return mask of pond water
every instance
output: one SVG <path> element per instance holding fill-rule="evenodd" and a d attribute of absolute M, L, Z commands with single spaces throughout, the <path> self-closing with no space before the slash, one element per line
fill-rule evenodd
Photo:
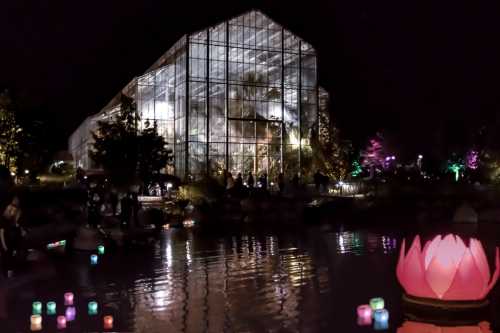
<path fill-rule="evenodd" d="M 373 326 L 357 326 L 355 307 L 368 302 L 371 297 L 383 297 L 390 315 L 388 332 L 395 332 L 404 320 L 401 305 L 402 290 L 396 280 L 395 271 L 401 240 L 404 235 L 412 237 L 412 232 L 390 231 L 396 229 L 387 227 L 352 230 L 326 230 L 315 227 L 303 227 L 282 231 L 239 231 L 220 233 L 208 233 L 193 229 L 172 229 L 163 231 L 158 241 L 148 246 L 126 250 L 108 249 L 95 266 L 90 266 L 88 253 L 75 253 L 51 260 L 58 273 L 17 289 L 9 297 L 9 318 L 3 327 L 15 332 L 30 332 L 31 303 L 36 299 L 44 303 L 43 332 L 57 332 L 55 317 L 45 316 L 45 303 L 56 300 L 58 314 L 64 314 L 63 294 L 69 290 L 75 293 L 76 320 L 68 324 L 67 332 L 86 332 L 103 331 L 103 315 L 112 315 L 115 319 L 112 331 L 125 332 L 373 332 Z M 495 325 L 495 315 L 498 311 L 498 292 L 495 288 L 492 298 L 491 315 L 484 319 Z M 482 232 L 488 255 L 492 257 L 495 234 Z M 99 305 L 98 315 L 90 316 L 87 312 L 88 301 L 96 301 Z"/>

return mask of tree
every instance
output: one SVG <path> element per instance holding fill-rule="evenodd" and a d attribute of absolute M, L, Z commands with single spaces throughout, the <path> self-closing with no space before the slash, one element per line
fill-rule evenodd
<path fill-rule="evenodd" d="M 467 152 L 466 157 L 466 166 L 468 169 L 475 170 L 479 167 L 479 154 L 477 150 L 471 149 Z"/>
<path fill-rule="evenodd" d="M 151 128 L 147 122 L 145 128 L 141 131 L 137 130 L 138 118 L 135 104 L 131 98 L 122 95 L 120 110 L 112 121 L 99 121 L 97 130 L 93 134 L 94 142 L 91 157 L 96 163 L 104 169 L 114 183 L 124 185 L 134 183 L 138 177 L 146 183 L 151 181 L 153 175 L 172 162 L 172 150 L 168 148 L 164 138 L 158 134 L 156 123 Z"/>
<path fill-rule="evenodd" d="M 136 127 L 137 121 L 136 108 L 132 99 L 122 94 L 120 110 L 111 121 L 99 121 L 97 130 L 91 134 L 94 140 L 93 147 L 90 153 L 91 157 L 97 165 L 104 169 L 115 183 L 133 183 L 135 179 L 137 169 L 138 153 L 138 143 Z"/>
<path fill-rule="evenodd" d="M 22 129 L 18 124 L 13 109 L 13 104 L 8 90 L 6 90 L 0 94 L 0 164 L 5 166 L 12 172 L 16 172 L 16 164 L 17 158 L 20 153 L 20 142 L 22 133 Z"/>
<path fill-rule="evenodd" d="M 150 183 L 154 174 L 159 174 L 161 170 L 169 164 L 171 165 L 173 161 L 173 154 L 172 150 L 167 148 L 167 144 L 162 136 L 158 135 L 157 126 L 155 122 L 152 127 L 148 126 L 142 131 L 138 137 L 138 158 L 138 175 L 146 184 Z"/>
<path fill-rule="evenodd" d="M 370 177 L 373 178 L 376 168 L 383 168 L 385 160 L 384 148 L 382 143 L 383 139 L 379 133 L 377 136 L 369 140 L 369 143 L 365 150 L 361 152 L 362 161 L 362 165 L 370 169 Z"/>

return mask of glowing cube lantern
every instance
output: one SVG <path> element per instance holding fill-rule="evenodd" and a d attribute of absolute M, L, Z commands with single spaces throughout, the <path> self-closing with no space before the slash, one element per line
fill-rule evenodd
<path fill-rule="evenodd" d="M 30 327 L 31 331 L 38 331 L 42 330 L 42 319 L 41 315 L 37 314 L 36 315 L 32 315 L 30 318 Z"/>
<path fill-rule="evenodd" d="M 64 304 L 67 306 L 73 305 L 74 299 L 74 294 L 70 292 L 68 292 L 64 294 Z"/>
<path fill-rule="evenodd" d="M 372 315 L 372 309 L 370 306 L 370 305 L 365 304 L 357 307 L 357 314 L 359 319 L 370 319 L 371 321 Z"/>
<path fill-rule="evenodd" d="M 97 302 L 93 301 L 92 301 L 88 303 L 88 314 L 91 315 L 96 315 L 98 312 L 98 306 Z"/>
<path fill-rule="evenodd" d="M 100 255 L 104 255 L 105 251 L 105 247 L 103 245 L 99 245 L 97 248 L 98 254 Z"/>
<path fill-rule="evenodd" d="M 376 310 L 384 309 L 385 306 L 384 299 L 379 297 L 374 298 L 370 299 L 369 303 L 371 308 L 374 312 Z"/>
<path fill-rule="evenodd" d="M 422 249 L 419 236 L 416 236 L 408 252 L 405 252 L 405 241 L 403 241 L 397 266 L 397 277 L 407 295 L 411 296 L 449 301 L 471 301 L 484 299 L 497 281 L 500 273 L 500 262 L 499 249 L 496 247 L 496 271 L 491 275 L 488 261 L 480 241 L 471 237 L 468 247 L 460 237 L 450 234 L 442 238 L 440 234 L 432 240 L 427 242 Z"/>
<path fill-rule="evenodd" d="M 94 254 L 93 253 L 90 257 L 91 266 L 92 265 L 96 265 L 98 262 L 98 255 Z"/>
<path fill-rule="evenodd" d="M 47 301 L 46 309 L 47 315 L 55 315 L 56 313 L 56 303 L 52 301 L 48 302 Z"/>
<path fill-rule="evenodd" d="M 42 303 L 38 301 L 36 301 L 32 303 L 32 314 L 35 315 L 41 315 L 42 311 Z"/>
<path fill-rule="evenodd" d="M 375 331 L 384 331 L 389 329 L 389 325 L 388 321 L 375 321 L 373 327 Z M 418 332 L 421 333 L 423 332 Z"/>
<path fill-rule="evenodd" d="M 377 322 L 387 322 L 389 318 L 389 312 L 385 309 L 378 309 L 380 310 L 375 310 L 373 313 L 373 317 L 376 323 Z"/>
<path fill-rule="evenodd" d="M 76 311 L 75 307 L 69 306 L 71 307 L 67 307 L 65 313 L 66 321 L 74 321 L 76 317 Z"/>
<path fill-rule="evenodd" d="M 368 326 L 372 325 L 372 319 L 371 317 L 367 318 L 363 318 L 358 316 L 357 321 L 357 325 L 360 326 Z"/>
<path fill-rule="evenodd" d="M 67 321 L 65 316 L 60 315 L 60 316 L 57 317 L 57 328 L 60 329 L 65 329 L 66 327 Z"/>
<path fill-rule="evenodd" d="M 108 316 L 104 316 L 103 320 L 104 328 L 105 329 L 112 329 L 113 327 L 113 317 L 109 315 Z"/>

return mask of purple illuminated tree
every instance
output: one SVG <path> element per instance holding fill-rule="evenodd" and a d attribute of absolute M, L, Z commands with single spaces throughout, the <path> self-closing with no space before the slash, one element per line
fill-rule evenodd
<path fill-rule="evenodd" d="M 475 149 L 471 149 L 467 152 L 466 157 L 466 166 L 468 169 L 475 170 L 479 167 L 479 155 L 478 151 L 474 150 Z"/>
<path fill-rule="evenodd" d="M 376 168 L 383 168 L 385 161 L 385 156 L 382 138 L 378 133 L 377 136 L 369 140 L 369 143 L 365 150 L 361 152 L 362 165 L 365 167 L 370 169 L 370 178 L 373 178 Z"/>
<path fill-rule="evenodd" d="M 369 139 L 369 143 L 365 150 L 361 152 L 362 161 L 362 165 L 366 167 L 379 167 L 383 166 L 385 160 L 384 151 L 380 137 Z"/>

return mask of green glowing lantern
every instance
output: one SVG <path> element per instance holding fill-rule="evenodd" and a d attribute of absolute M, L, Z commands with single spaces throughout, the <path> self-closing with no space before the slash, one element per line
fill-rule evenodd
<path fill-rule="evenodd" d="M 98 312 L 98 306 L 97 302 L 93 301 L 92 301 L 88 303 L 88 314 L 91 315 L 96 315 Z"/>
<path fill-rule="evenodd" d="M 385 304 L 384 303 L 384 299 L 379 297 L 374 298 L 370 299 L 369 304 L 373 311 L 377 310 L 381 310 L 384 309 Z"/>
<path fill-rule="evenodd" d="M 42 311 L 42 303 L 38 301 L 36 301 L 32 303 L 32 309 L 33 315 L 41 315 Z"/>
<path fill-rule="evenodd" d="M 105 247 L 103 245 L 99 245 L 97 248 L 98 254 L 100 255 L 104 255 L 105 251 Z"/>
<path fill-rule="evenodd" d="M 56 313 L 56 303 L 52 301 L 51 301 L 47 303 L 46 307 L 47 315 L 55 315 Z"/>

